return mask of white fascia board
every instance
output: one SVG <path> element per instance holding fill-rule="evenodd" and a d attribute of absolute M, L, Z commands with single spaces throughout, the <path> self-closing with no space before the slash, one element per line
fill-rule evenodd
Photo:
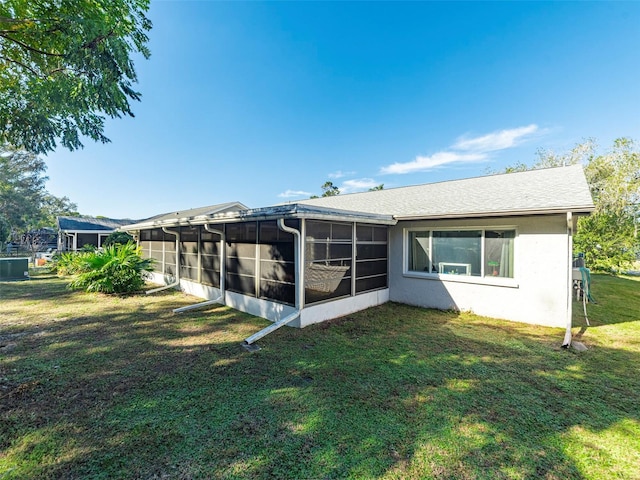
<path fill-rule="evenodd" d="M 159 222 L 141 223 L 120 227 L 121 230 L 130 231 L 165 227 L 168 228 L 182 226 L 194 226 L 207 224 L 228 223 L 236 223 L 245 221 L 260 220 L 276 220 L 280 218 L 289 219 L 304 219 L 334 221 L 352 222 L 361 223 L 385 225 L 395 225 L 398 219 L 392 218 L 389 219 L 351 216 L 345 216 L 338 214 L 320 214 L 322 213 L 309 214 L 273 215 L 238 215 L 237 212 L 230 212 L 227 214 L 221 214 L 213 216 L 203 216 L 175 219 Z"/>
<path fill-rule="evenodd" d="M 84 234 L 108 234 L 112 233 L 117 230 L 115 229 L 108 229 L 104 230 L 60 230 L 61 233 L 68 234 L 79 234 L 77 233 Z"/>
<path fill-rule="evenodd" d="M 532 215 L 550 215 L 565 214 L 570 211 L 575 215 L 587 215 L 594 210 L 594 206 L 586 206 L 582 207 L 574 208 L 543 209 L 519 210 L 473 213 L 473 212 L 457 214 L 431 215 L 398 215 L 394 216 L 398 221 L 417 220 L 429 220 L 452 219 L 495 217 L 527 216 Z"/>

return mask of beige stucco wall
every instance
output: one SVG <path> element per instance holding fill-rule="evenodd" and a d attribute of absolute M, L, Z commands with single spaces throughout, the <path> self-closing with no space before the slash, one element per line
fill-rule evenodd
<path fill-rule="evenodd" d="M 390 300 L 398 302 L 432 308 L 471 311 L 479 315 L 549 326 L 562 327 L 566 325 L 568 312 L 567 297 L 571 293 L 568 281 L 569 263 L 569 252 L 566 215 L 540 216 L 453 220 L 400 222 L 390 229 L 390 270 L 389 274 Z M 415 227 L 442 228 L 483 228 L 512 227 L 516 229 L 514 248 L 514 279 L 485 278 L 447 275 L 422 275 L 406 271 L 406 229 Z"/>

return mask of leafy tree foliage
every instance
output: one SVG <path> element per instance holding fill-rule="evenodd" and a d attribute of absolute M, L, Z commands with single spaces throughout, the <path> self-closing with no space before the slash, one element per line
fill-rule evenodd
<path fill-rule="evenodd" d="M 21 150 L 6 146 L 0 148 L 0 242 L 4 242 L 11 234 L 15 235 L 21 232 L 46 226 L 54 227 L 56 215 L 77 215 L 75 204 L 71 203 L 67 197 L 58 198 L 48 193 L 45 188 L 47 178 L 44 174 L 46 170 L 46 164 L 37 155 Z"/>
<path fill-rule="evenodd" d="M 102 243 L 103 247 L 116 244 L 126 244 L 130 242 L 134 244 L 135 240 L 134 237 L 129 234 L 129 233 L 121 231 L 115 231 L 108 235 Z"/>
<path fill-rule="evenodd" d="M 327 181 L 320 187 L 323 191 L 321 197 L 327 197 L 339 195 L 341 193 L 338 187 L 334 185 L 332 181 Z M 321 198 L 317 195 L 313 195 L 309 198 L 313 199 L 316 198 Z"/>
<path fill-rule="evenodd" d="M 601 155 L 589 155 L 585 170 L 596 208 L 591 216 L 579 220 L 578 229 L 575 238 L 575 248 L 579 251 L 584 252 L 587 263 L 595 270 L 617 272 L 626 269 L 637 257 L 640 252 L 640 239 L 638 235 L 638 226 L 640 222 L 640 153 L 630 139 L 621 138 L 615 141 L 612 149 Z"/>
<path fill-rule="evenodd" d="M 323 197 L 327 197 L 339 195 L 341 193 L 338 187 L 334 185 L 331 181 L 326 181 L 321 187 L 323 191 L 322 196 Z"/>
<path fill-rule="evenodd" d="M 339 195 L 341 193 L 339 188 L 333 184 L 334 183 L 330 181 L 326 181 L 321 187 L 322 191 L 323 189 L 322 197 L 327 197 Z M 367 191 L 378 191 L 384 189 L 384 184 L 380 184 L 373 187 Z M 316 195 L 314 195 L 309 198 L 321 198 Z"/>
<path fill-rule="evenodd" d="M 619 215 L 609 212 L 596 210 L 591 216 L 582 218 L 578 221 L 578 229 L 574 239 L 574 251 L 585 253 L 585 260 L 588 267 L 594 270 L 613 273 L 624 271 L 636 260 L 638 249 L 637 222 L 632 217 L 625 215 Z"/>
<path fill-rule="evenodd" d="M 150 0 L 67 0 L 47 1 L 25 0 L 3 0 L 0 4 L 0 142 L 20 146 L 31 152 L 44 153 L 55 149 L 57 139 L 65 147 L 72 150 L 82 147 L 81 136 L 87 136 L 95 141 L 108 142 L 108 138 L 103 134 L 105 115 L 114 118 L 128 115 L 133 116 L 129 100 L 140 100 L 140 93 L 133 89 L 137 77 L 131 57 L 138 52 L 147 59 L 150 54 L 147 44 L 151 23 L 145 16 Z"/>
<path fill-rule="evenodd" d="M 8 221 L 2 213 L 0 213 L 0 248 L 4 242 L 8 239 L 11 233 L 11 227 Z"/>
<path fill-rule="evenodd" d="M 7 148 L 0 150 L 0 211 L 12 230 L 24 229 L 30 224 L 29 220 L 39 216 L 39 209 L 47 178 L 43 175 L 46 170 L 46 164 L 35 155 L 24 151 Z"/>
<path fill-rule="evenodd" d="M 43 196 L 40 211 L 40 219 L 36 224 L 37 227 L 48 226 L 56 226 L 56 218 L 59 216 L 80 216 L 76 204 L 71 202 L 68 197 L 56 197 L 47 192 L 45 192 Z"/>
<path fill-rule="evenodd" d="M 591 138 L 577 145 L 570 152 L 559 154 L 545 150 L 538 150 L 538 161 L 531 167 L 521 163 L 506 168 L 507 172 L 576 164 L 582 163 L 596 209 L 590 216 L 579 219 L 577 232 L 574 238 L 574 251 L 584 253 L 587 265 L 594 270 L 609 272 L 617 272 L 626 269 L 637 257 L 640 252 L 640 239 L 638 235 L 638 227 L 640 223 L 640 154 L 633 140 L 626 138 L 621 138 L 614 141 L 612 148 L 599 155 L 596 142 Z"/>

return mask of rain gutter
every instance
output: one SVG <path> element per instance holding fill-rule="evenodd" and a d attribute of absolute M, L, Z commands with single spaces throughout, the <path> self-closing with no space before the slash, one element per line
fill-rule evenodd
<path fill-rule="evenodd" d="M 302 238 L 300 231 L 285 225 L 283 218 L 278 218 L 278 226 L 282 231 L 293 234 L 296 240 L 295 243 L 294 257 L 296 265 L 296 274 L 295 305 L 296 310 L 292 313 L 268 326 L 262 330 L 245 339 L 242 345 L 249 350 L 252 351 L 259 349 L 252 345 L 255 342 L 272 332 L 289 323 L 299 317 L 302 309 L 303 287 L 303 262 L 301 256 L 303 250 L 301 242 Z"/>
<path fill-rule="evenodd" d="M 215 304 L 225 304 L 225 278 L 226 274 L 225 263 L 225 244 L 226 244 L 224 231 L 211 228 L 209 224 L 204 224 L 204 229 L 208 232 L 220 235 L 221 239 L 220 258 L 221 258 L 220 267 L 220 295 L 214 299 L 183 307 L 177 308 L 172 311 L 175 313 L 179 313 Z"/>
<path fill-rule="evenodd" d="M 572 295 L 573 281 L 572 274 L 573 252 L 573 216 L 571 211 L 566 212 L 567 228 L 568 265 L 567 266 L 567 290 L 566 325 L 566 329 L 562 347 L 567 348 L 571 346 L 572 336 Z"/>

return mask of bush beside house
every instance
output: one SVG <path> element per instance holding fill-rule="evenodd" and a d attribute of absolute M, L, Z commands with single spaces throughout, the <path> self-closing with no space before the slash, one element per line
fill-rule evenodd
<path fill-rule="evenodd" d="M 81 289 L 91 292 L 98 292 L 110 294 L 117 293 L 130 293 L 142 290 L 148 273 L 152 271 L 153 259 L 143 259 L 140 254 L 140 250 L 132 241 L 125 244 L 115 244 L 107 246 L 99 251 L 77 252 L 68 252 L 62 254 L 56 259 L 55 268 L 59 275 L 74 275 L 69 287 L 75 289 Z"/>

